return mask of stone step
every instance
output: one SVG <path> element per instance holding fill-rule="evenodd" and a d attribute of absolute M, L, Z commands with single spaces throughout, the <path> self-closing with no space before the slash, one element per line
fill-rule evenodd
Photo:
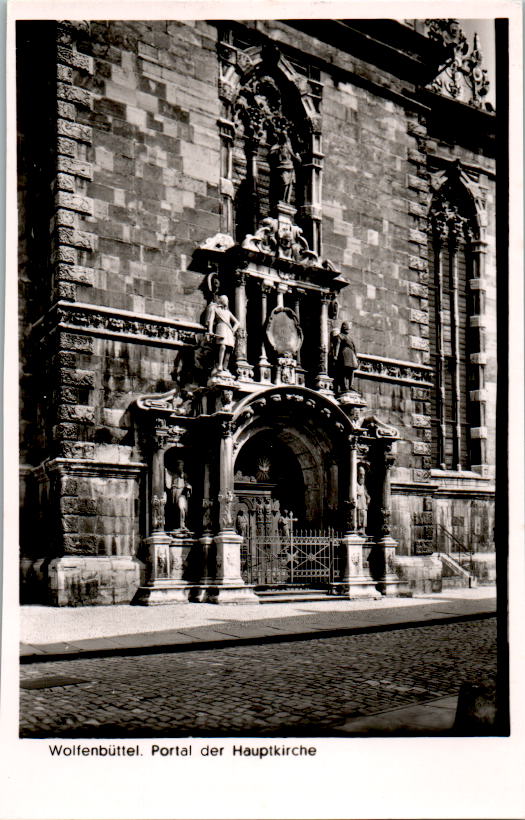
<path fill-rule="evenodd" d="M 345 599 L 345 595 L 330 594 L 326 591 L 322 590 L 303 591 L 285 590 L 269 590 L 265 591 L 255 591 L 259 599 L 260 603 L 282 603 L 291 602 L 295 603 L 305 601 L 315 601 Z"/>
<path fill-rule="evenodd" d="M 443 576 L 442 581 L 442 589 L 463 588 L 470 588 L 469 579 L 465 577 L 461 576 Z"/>

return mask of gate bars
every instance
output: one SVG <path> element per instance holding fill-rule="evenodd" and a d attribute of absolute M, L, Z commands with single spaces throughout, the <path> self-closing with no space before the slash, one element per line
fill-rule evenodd
<path fill-rule="evenodd" d="M 296 585 L 329 584 L 339 579 L 343 564 L 341 558 L 341 542 L 342 534 L 330 528 L 324 531 L 308 530 L 301 530 L 284 535 L 258 535 L 245 538 L 241 548 L 241 573 L 245 581 L 250 584 L 261 585 L 289 584 Z"/>

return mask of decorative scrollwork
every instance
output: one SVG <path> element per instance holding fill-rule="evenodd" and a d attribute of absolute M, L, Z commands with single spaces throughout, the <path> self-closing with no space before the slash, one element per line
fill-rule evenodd
<path fill-rule="evenodd" d="M 463 101 L 475 107 L 487 110 L 492 110 L 491 104 L 484 101 L 489 89 L 489 82 L 486 69 L 482 68 L 483 60 L 478 35 L 474 34 L 473 42 L 471 47 L 457 19 L 448 19 L 438 20 L 426 20 L 427 31 L 428 37 L 446 49 L 447 57 L 444 63 L 439 67 L 438 74 L 430 85 L 431 89 L 449 98 Z"/>
<path fill-rule="evenodd" d="M 318 263 L 318 256 L 314 251 L 310 250 L 307 242 L 303 235 L 303 231 L 288 218 L 282 215 L 277 218 L 267 217 L 262 220 L 255 234 L 248 234 L 241 244 L 244 249 L 271 255 L 279 259 L 288 260 L 300 263 Z"/>

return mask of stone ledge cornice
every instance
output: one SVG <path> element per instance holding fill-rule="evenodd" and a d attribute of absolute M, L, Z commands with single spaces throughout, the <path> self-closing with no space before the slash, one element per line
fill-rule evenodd
<path fill-rule="evenodd" d="M 171 319 L 150 314 L 142 314 L 131 311 L 77 302 L 59 301 L 42 317 L 32 326 L 31 331 L 39 340 L 58 330 L 68 331 L 106 338 L 125 339 L 132 342 L 171 347 L 183 347 L 197 343 L 198 336 L 206 330 L 201 324 L 183 319 Z"/>
<path fill-rule="evenodd" d="M 147 469 L 147 464 L 140 462 L 134 462 L 120 463 L 101 461 L 91 461 L 86 459 L 74 458 L 56 458 L 49 461 L 44 462 L 36 467 L 32 468 L 32 472 L 36 477 L 46 475 L 55 472 L 62 474 L 85 476 L 110 476 L 113 478 L 126 478 L 138 476 Z"/>
<path fill-rule="evenodd" d="M 358 354 L 359 366 L 354 375 L 360 378 L 367 378 L 406 384 L 410 386 L 431 388 L 433 384 L 432 378 L 434 370 L 429 366 L 408 361 L 393 359 L 369 354 Z"/>

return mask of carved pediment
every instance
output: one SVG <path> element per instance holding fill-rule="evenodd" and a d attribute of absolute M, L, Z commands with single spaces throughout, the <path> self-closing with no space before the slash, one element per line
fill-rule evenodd
<path fill-rule="evenodd" d="M 446 56 L 444 60 L 438 68 L 436 77 L 429 86 L 430 89 L 442 95 L 488 111 L 493 111 L 492 105 L 484 100 L 490 87 L 486 69 L 483 66 L 483 56 L 481 52 L 478 35 L 474 34 L 472 45 L 470 45 L 457 19 L 432 19 L 426 21 L 426 25 L 428 37 L 442 47 Z"/>

